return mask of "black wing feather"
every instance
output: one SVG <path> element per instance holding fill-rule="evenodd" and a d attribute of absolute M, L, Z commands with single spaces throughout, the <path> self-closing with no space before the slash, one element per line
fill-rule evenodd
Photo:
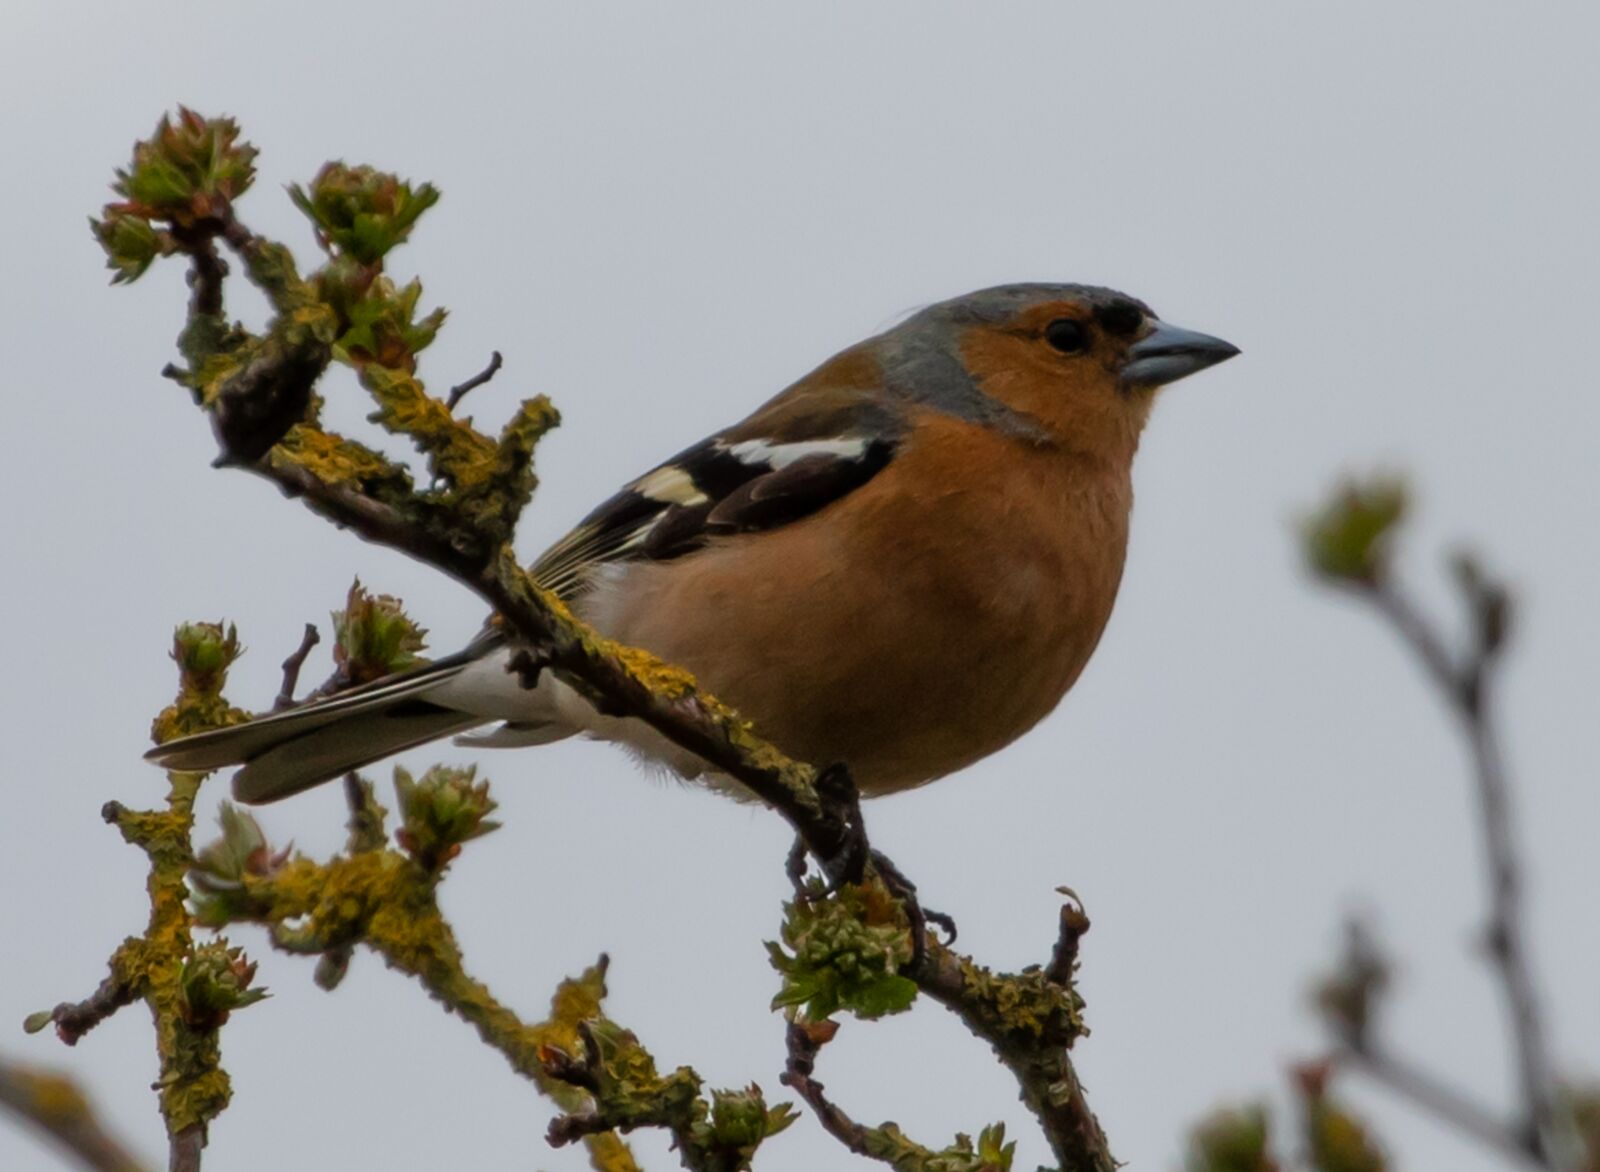
<path fill-rule="evenodd" d="M 771 442 L 741 434 L 737 440 L 722 435 L 699 443 L 635 481 L 596 508 L 535 564 L 534 575 L 548 588 L 569 600 L 582 592 L 595 566 L 634 560 L 666 561 L 693 552 L 715 536 L 771 529 L 806 517 L 866 483 L 889 463 L 896 450 L 893 436 L 823 437 L 841 441 L 841 451 L 815 451 L 796 456 L 795 449 L 817 441 L 815 437 L 791 438 Z"/>

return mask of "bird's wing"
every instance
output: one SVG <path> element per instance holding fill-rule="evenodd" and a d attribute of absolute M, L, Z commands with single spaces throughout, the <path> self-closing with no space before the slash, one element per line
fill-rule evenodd
<path fill-rule="evenodd" d="M 634 560 L 669 560 L 694 551 L 715 536 L 769 530 L 812 514 L 870 480 L 893 459 L 904 427 L 899 410 L 877 393 L 840 386 L 814 376 L 782 394 L 742 422 L 695 445 L 637 479 L 604 502 L 542 556 L 532 570 L 539 582 L 568 600 L 581 593 L 596 566 Z"/>

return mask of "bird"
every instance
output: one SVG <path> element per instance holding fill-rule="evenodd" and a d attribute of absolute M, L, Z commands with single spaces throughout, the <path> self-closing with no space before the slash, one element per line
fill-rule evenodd
<path fill-rule="evenodd" d="M 1104 286 L 1027 283 L 991 287 L 937 303 L 840 352 L 736 423 L 679 452 L 606 499 L 536 561 L 531 574 L 602 634 L 683 667 L 788 755 L 820 765 L 843 763 L 865 797 L 901 792 L 956 772 L 1020 738 L 1055 708 L 1082 673 L 1106 628 L 1122 580 L 1132 504 L 1131 466 L 1158 389 L 1240 353 L 1232 343 L 1163 321 L 1142 301 Z M 549 671 L 529 690 L 509 667 L 516 648 L 494 624 L 459 652 L 310 704 L 158 745 L 146 757 L 169 770 L 207 771 L 238 764 L 232 792 L 243 803 L 271 802 L 444 736 L 474 748 L 530 747 L 578 734 L 619 742 L 670 772 L 739 794 L 741 787 L 634 718 L 603 715 Z"/>

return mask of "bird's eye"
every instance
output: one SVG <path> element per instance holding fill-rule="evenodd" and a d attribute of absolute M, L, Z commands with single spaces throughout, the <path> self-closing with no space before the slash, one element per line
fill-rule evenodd
<path fill-rule="evenodd" d="M 1138 307 L 1128 302 L 1115 302 L 1099 311 L 1097 316 L 1103 328 L 1109 333 L 1119 336 L 1132 336 L 1144 322 L 1144 314 Z"/>
<path fill-rule="evenodd" d="M 1059 319 L 1049 323 L 1045 330 L 1045 338 L 1052 347 L 1063 353 L 1072 354 L 1081 352 L 1086 348 L 1088 341 L 1087 332 L 1081 322 L 1071 319 Z"/>

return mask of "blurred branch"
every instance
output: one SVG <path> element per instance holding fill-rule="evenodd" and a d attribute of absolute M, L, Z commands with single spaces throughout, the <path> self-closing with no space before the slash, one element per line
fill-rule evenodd
<path fill-rule="evenodd" d="M 1313 569 L 1332 582 L 1353 591 L 1387 620 L 1461 721 L 1470 753 L 1490 890 L 1490 907 L 1485 940 L 1508 1011 L 1521 1102 L 1519 1119 L 1509 1128 L 1496 1124 L 1460 1095 L 1376 1047 L 1366 1029 L 1345 1032 L 1343 1040 L 1351 1058 L 1387 1085 L 1477 1136 L 1503 1148 L 1509 1145 L 1538 1166 L 1558 1169 L 1568 1164 L 1563 1128 L 1555 1107 L 1555 1081 L 1545 1043 L 1538 996 L 1527 952 L 1522 894 L 1522 869 L 1515 845 L 1506 768 L 1499 744 L 1492 690 L 1511 621 L 1511 600 L 1504 585 L 1491 579 L 1470 555 L 1458 555 L 1451 566 L 1470 621 L 1467 643 L 1456 651 L 1396 581 L 1391 558 L 1392 534 L 1405 512 L 1405 491 L 1396 481 L 1346 486 L 1306 527 L 1306 549 Z"/>
<path fill-rule="evenodd" d="M 1392 1092 L 1452 1127 L 1517 1161 L 1539 1167 L 1551 1166 L 1530 1149 L 1525 1137 L 1499 1119 L 1488 1108 L 1472 1100 L 1440 1078 L 1403 1059 L 1380 1050 L 1369 1044 L 1359 1049 L 1345 1048 L 1338 1053 L 1340 1062 L 1361 1071 Z"/>
<path fill-rule="evenodd" d="M 43 1073 L 0 1059 L 0 1106 L 56 1142 L 90 1172 L 143 1172 L 145 1166 L 101 1126 L 86 1098 L 73 1082 L 59 1075 Z"/>
<path fill-rule="evenodd" d="M 1457 563 L 1458 579 L 1474 622 L 1474 639 L 1466 655 L 1454 667 L 1438 634 L 1393 581 L 1386 576 L 1372 589 L 1371 598 L 1426 667 L 1464 725 L 1470 748 L 1490 890 L 1490 910 L 1485 940 L 1490 960 L 1496 967 L 1511 1023 L 1524 1114 L 1518 1129 L 1529 1152 L 1554 1167 L 1556 1128 L 1553 1074 L 1546 1049 L 1538 996 L 1527 953 L 1521 864 L 1515 846 L 1508 784 L 1493 702 L 1493 689 L 1511 606 L 1504 588 L 1487 580 L 1473 561 L 1463 558 Z"/>

